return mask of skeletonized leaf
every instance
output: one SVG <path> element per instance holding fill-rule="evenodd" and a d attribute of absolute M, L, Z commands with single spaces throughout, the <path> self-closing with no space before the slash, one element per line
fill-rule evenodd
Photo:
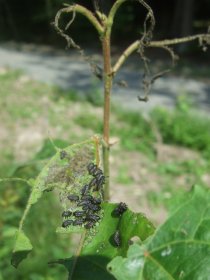
<path fill-rule="evenodd" d="M 200 187 L 194 187 L 191 198 L 186 202 L 158 229 L 153 237 L 146 243 L 142 245 L 135 244 L 130 247 L 128 251 L 127 258 L 119 257 L 114 258 L 108 265 L 108 270 L 119 280 L 123 280 L 148 279 L 152 280 L 179 279 L 191 280 L 204 279 L 209 279 L 210 271 L 210 192 L 205 190 Z"/>
<path fill-rule="evenodd" d="M 89 181 L 89 175 L 87 171 L 87 163 L 95 161 L 99 161 L 98 149 L 99 147 L 99 138 L 94 137 L 82 143 L 72 145 L 62 150 L 57 148 L 57 152 L 45 166 L 35 180 L 28 182 L 33 182 L 32 191 L 25 210 L 19 225 L 19 228 L 17 233 L 15 246 L 12 258 L 12 264 L 16 267 L 28 254 L 33 249 L 30 241 L 24 232 L 24 223 L 32 206 L 37 203 L 45 191 L 51 191 L 55 189 L 59 195 L 60 201 L 63 208 L 65 210 L 70 207 L 76 207 L 66 198 L 70 194 L 79 194 L 81 186 Z M 70 232 L 80 230 L 79 226 L 74 228 L 65 230 Z"/>

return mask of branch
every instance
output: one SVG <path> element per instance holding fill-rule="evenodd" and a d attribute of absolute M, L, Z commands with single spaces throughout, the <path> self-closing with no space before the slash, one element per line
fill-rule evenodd
<path fill-rule="evenodd" d="M 146 47 L 162 47 L 162 48 L 166 47 L 170 45 L 174 45 L 187 42 L 193 41 L 198 39 L 200 44 L 202 44 L 202 42 L 205 42 L 210 45 L 210 34 L 199 34 L 195 35 L 181 38 L 169 39 L 168 39 L 160 41 L 152 41 L 147 43 Z M 129 56 L 134 52 L 138 50 L 141 46 L 144 47 L 142 40 L 138 40 L 133 43 L 124 51 L 115 64 L 113 68 L 113 75 L 117 74 L 116 73 L 120 68 Z"/>
<path fill-rule="evenodd" d="M 100 9 L 98 1 L 100 0 L 92 0 L 93 8 L 94 6 L 95 13 L 100 22 L 103 27 L 104 25 L 105 24 L 107 19 L 106 15 L 101 12 Z"/>
<path fill-rule="evenodd" d="M 169 39 L 164 40 L 160 41 L 153 41 L 149 43 L 149 47 L 160 47 L 164 46 L 180 44 L 180 43 L 184 43 L 196 40 L 197 39 L 198 39 L 200 44 L 202 41 L 206 41 L 207 44 L 210 44 L 210 34 L 196 34 L 198 35 L 194 35 L 181 38 Z"/>
<path fill-rule="evenodd" d="M 75 42 L 71 36 L 65 33 L 65 32 L 70 26 L 73 22 L 77 13 L 79 13 L 86 17 L 95 28 L 98 32 L 100 37 L 102 37 L 104 33 L 104 28 L 97 18 L 94 15 L 91 11 L 84 7 L 80 5 L 75 4 L 73 5 L 69 5 L 65 4 L 65 8 L 60 9 L 57 13 L 55 17 L 55 20 L 54 25 L 59 35 L 61 35 L 67 42 L 67 46 L 68 48 L 72 47 L 76 49 L 84 60 L 89 63 L 89 64 L 94 75 L 101 79 L 103 75 L 100 73 L 100 69 L 92 59 L 92 58 L 86 55 L 85 54 L 84 50 L 78 45 Z M 72 17 L 64 29 L 60 28 L 59 23 L 61 17 L 63 13 L 71 13 Z"/>
<path fill-rule="evenodd" d="M 120 6 L 125 2 L 129 0 L 117 0 L 112 7 L 107 18 L 107 32 L 109 35 L 110 36 L 112 28 L 112 27 L 114 20 L 115 15 Z"/>
<path fill-rule="evenodd" d="M 118 70 L 119 70 L 122 65 L 130 55 L 134 52 L 140 47 L 141 41 L 139 40 L 137 40 L 128 47 L 127 48 L 122 54 L 117 61 L 113 67 L 113 75 L 115 75 Z"/>
<path fill-rule="evenodd" d="M 108 19 L 112 19 L 110 18 L 114 19 L 116 13 L 119 8 L 124 2 L 129 1 L 127 0 L 117 0 L 113 5 L 109 13 L 108 18 Z"/>
<path fill-rule="evenodd" d="M 76 4 L 75 5 L 71 5 L 67 7 L 60 9 L 57 13 L 55 19 L 55 23 L 54 23 L 57 30 L 58 30 L 60 34 L 62 31 L 59 27 L 59 20 L 62 14 L 65 13 L 77 13 L 81 14 L 86 17 L 95 28 L 98 32 L 100 36 L 101 35 L 104 33 L 104 29 L 97 19 L 93 14 L 93 13 L 86 8 L 80 5 Z M 69 27 L 69 23 L 68 26 L 66 27 Z"/>
<path fill-rule="evenodd" d="M 151 90 L 151 88 L 155 81 L 159 78 L 163 76 L 167 73 L 170 72 L 170 69 L 166 69 L 166 70 L 160 72 L 154 75 L 150 78 L 146 78 L 146 74 L 145 77 L 143 79 L 143 83 L 144 95 L 143 97 L 139 96 L 138 95 L 138 100 L 140 101 L 147 102 L 149 99 L 149 94 Z"/>

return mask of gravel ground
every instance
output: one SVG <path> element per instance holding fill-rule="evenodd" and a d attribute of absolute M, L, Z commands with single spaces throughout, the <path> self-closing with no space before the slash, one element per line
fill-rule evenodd
<path fill-rule="evenodd" d="M 88 65 L 73 51 L 69 50 L 66 52 L 58 51 L 45 47 L 39 47 L 32 45 L 17 46 L 2 44 L 0 47 L 0 67 L 8 67 L 12 69 L 19 69 L 23 71 L 34 80 L 41 81 L 51 85 L 55 85 L 65 89 L 74 89 L 78 91 L 82 94 L 102 86 L 99 81 L 94 78 Z M 150 96 L 149 102 L 146 103 L 137 101 L 137 96 L 143 96 L 143 92 L 141 88 L 140 80 L 141 74 L 137 69 L 136 61 L 134 58 L 129 65 L 128 63 L 119 74 L 117 79 L 123 79 L 128 81 L 129 88 L 123 88 L 114 84 L 113 93 L 113 101 L 128 109 L 137 110 L 142 112 L 146 112 L 157 106 L 173 108 L 176 103 L 177 97 L 181 94 L 187 95 L 196 104 L 196 108 L 201 112 L 209 113 L 210 97 L 210 77 L 205 82 L 193 79 L 187 79 L 178 77 L 168 76 L 163 77 L 157 80 L 153 86 Z M 96 54 L 93 59 L 99 60 Z"/>

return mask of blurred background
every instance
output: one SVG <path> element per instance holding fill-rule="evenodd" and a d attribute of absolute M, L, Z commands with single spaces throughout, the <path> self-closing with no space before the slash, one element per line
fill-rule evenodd
<path fill-rule="evenodd" d="M 170 73 L 156 81 L 152 89 L 149 102 L 140 104 L 136 96 L 143 96 L 142 84 L 143 66 L 138 54 L 134 54 L 125 64 L 115 80 L 127 80 L 128 88 L 120 87 L 114 83 L 111 125 L 111 133 L 112 141 L 117 143 L 112 147 L 111 162 L 111 200 L 115 202 L 125 201 L 132 210 L 144 212 L 156 226 L 164 222 L 170 212 L 184 199 L 188 190 L 196 183 L 207 189 L 210 185 L 210 121 L 209 117 L 210 93 L 210 50 L 204 52 L 198 42 L 176 46 L 176 52 L 181 58 Z M 81 141 L 93 135 L 102 133 L 103 106 L 102 83 L 91 72 L 90 66 L 83 60 L 75 50 L 65 50 L 66 43 L 55 31 L 52 25 L 56 13 L 62 6 L 63 0 L 38 0 L 33 3 L 25 0 L 0 0 L 0 159 L 0 178 L 8 177 L 35 178 L 47 161 L 54 153 L 54 149 L 49 140 L 49 135 L 60 148 Z M 31 239 L 35 249 L 16 271 L 9 263 L 14 242 L 14 234 L 24 210 L 30 191 L 28 185 L 13 183 L 0 183 L 0 279 L 22 279 L 26 280 L 65 279 L 65 270 L 57 265 L 49 267 L 46 261 L 70 256 L 73 251 L 75 239 L 68 236 L 60 236 L 55 233 L 55 228 L 61 224 L 61 210 L 58 196 L 53 193 L 46 193 L 39 203 L 33 208 L 26 224 L 26 232 Z M 210 23 L 210 2 L 206 0 L 197 1 L 191 0 L 166 1 L 148 1 L 154 11 L 156 22 L 154 40 L 178 37 L 206 32 Z M 130 5 L 129 1 L 119 9 L 113 31 L 112 46 L 113 61 L 117 60 L 123 49 L 142 35 L 145 10 L 137 2 Z M 74 23 L 71 27 L 69 33 L 98 66 L 102 66 L 100 43 L 94 30 L 85 19 L 78 15 Z M 170 57 L 162 50 L 153 50 L 147 52 L 151 70 L 153 74 L 170 67 Z M 101 9 L 106 13 L 115 0 L 99 1 Z M 92 1 L 81 0 L 77 2 L 93 10 Z M 63 24 L 70 18 L 64 17 Z"/>
<path fill-rule="evenodd" d="M 1 41 L 8 40 L 13 40 L 21 42 L 48 44 L 52 44 L 60 47 L 61 43 L 50 24 L 54 19 L 55 14 L 64 2 L 60 0 L 37 0 L 35 4 L 31 5 L 28 1 L 1 0 L 0 4 L 1 22 L 0 26 L 1 37 Z M 206 31 L 209 24 L 209 16 L 210 4 L 208 0 L 197 1 L 191 0 L 182 1 L 180 0 L 172 0 L 168 5 L 163 1 L 158 1 L 150 0 L 149 3 L 153 9 L 157 21 L 155 37 L 159 39 L 168 37 L 169 38 L 178 37 Z M 142 23 L 146 12 L 135 1 L 133 5 L 125 4 L 118 13 L 114 36 L 114 42 L 118 43 L 122 41 L 126 43 L 124 39 L 136 39 L 142 27 Z M 78 16 L 77 23 L 72 31 L 72 35 L 77 34 L 77 39 L 83 40 L 86 44 L 86 39 L 94 38 L 92 32 L 92 28 L 82 17 Z M 106 14 L 115 0 L 97 0 L 101 8 Z M 92 1 L 80 0 L 79 4 L 84 5 L 93 10 Z M 122 38 L 122 29 L 125 36 Z M 73 3 L 73 1 L 69 1 L 66 3 Z"/>

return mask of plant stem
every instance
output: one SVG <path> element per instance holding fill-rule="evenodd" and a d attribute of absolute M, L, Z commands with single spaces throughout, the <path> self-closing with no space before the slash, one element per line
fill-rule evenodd
<path fill-rule="evenodd" d="M 103 52 L 104 66 L 104 117 L 103 122 L 104 120 L 103 139 L 106 145 L 103 145 L 103 161 L 104 173 L 106 178 L 104 195 L 104 199 L 107 200 L 109 199 L 109 151 L 110 149 L 109 144 L 110 122 L 110 103 L 112 84 L 112 74 L 111 76 L 112 69 L 111 64 L 110 43 L 110 37 L 108 33 L 106 33 L 103 38 L 102 41 Z"/>

